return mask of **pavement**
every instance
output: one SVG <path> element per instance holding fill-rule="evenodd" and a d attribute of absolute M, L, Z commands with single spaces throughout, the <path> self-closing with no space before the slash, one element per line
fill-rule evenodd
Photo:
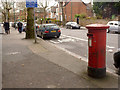
<path fill-rule="evenodd" d="M 108 72 L 107 73 L 106 77 L 102 78 L 93 78 L 87 75 L 87 63 L 81 58 L 77 58 L 55 46 L 54 45 L 39 38 L 37 40 L 37 44 L 34 43 L 34 40 L 28 40 L 24 39 L 25 35 L 25 33 L 19 34 L 17 30 L 11 28 L 11 33 L 7 35 L 6 34 L 2 34 L 2 81 L 2 87 L 5 88 L 117 88 L 119 87 L 118 83 L 118 76 Z"/>

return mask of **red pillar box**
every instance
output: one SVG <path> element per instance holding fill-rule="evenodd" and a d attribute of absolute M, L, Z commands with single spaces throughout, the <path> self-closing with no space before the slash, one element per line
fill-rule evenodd
<path fill-rule="evenodd" d="M 88 35 L 87 33 L 88 39 L 88 44 L 89 50 L 88 55 L 89 53 L 88 61 L 89 59 L 88 64 L 88 75 L 94 77 L 102 77 L 106 76 L 106 29 L 110 28 L 108 27 L 110 26 L 99 24 L 90 24 L 92 25 L 87 25 L 86 27 L 88 30 Z"/>

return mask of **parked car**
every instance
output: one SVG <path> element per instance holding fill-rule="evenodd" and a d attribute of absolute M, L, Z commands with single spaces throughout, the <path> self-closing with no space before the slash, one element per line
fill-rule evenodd
<path fill-rule="evenodd" d="M 107 29 L 108 34 L 109 32 L 120 33 L 120 21 L 110 21 L 106 24 L 110 26 L 109 29 Z"/>
<path fill-rule="evenodd" d="M 40 25 L 36 23 L 35 26 L 36 26 L 36 30 L 38 30 L 40 26 Z"/>
<path fill-rule="evenodd" d="M 55 37 L 59 38 L 61 34 L 60 28 L 55 24 L 41 24 L 43 25 L 39 25 L 39 29 L 37 29 L 37 36 L 39 36 L 44 39 L 44 38 L 48 38 Z"/>
<path fill-rule="evenodd" d="M 17 21 L 14 25 L 14 27 L 18 28 L 18 23 Z"/>
<path fill-rule="evenodd" d="M 120 75 L 120 50 L 116 51 L 118 52 L 115 52 L 113 56 L 114 60 L 114 64 L 115 68 L 119 69 L 118 70 L 118 74 Z"/>
<path fill-rule="evenodd" d="M 27 24 L 27 22 L 22 22 L 23 24 L 23 32 L 26 32 Z M 39 29 L 39 25 L 37 24 L 35 24 L 36 28 L 36 30 Z"/>
<path fill-rule="evenodd" d="M 80 29 L 80 25 L 75 22 L 67 22 L 66 24 L 66 28 L 73 29 L 75 28 Z"/>
<path fill-rule="evenodd" d="M 12 27 L 14 23 L 15 22 L 10 22 L 10 27 Z"/>
<path fill-rule="evenodd" d="M 23 32 L 27 31 L 26 30 L 27 22 L 22 22 L 23 26 L 22 29 L 23 27 Z"/>

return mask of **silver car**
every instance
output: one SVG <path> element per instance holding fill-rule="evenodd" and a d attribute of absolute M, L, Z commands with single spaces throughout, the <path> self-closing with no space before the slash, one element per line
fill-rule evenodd
<path fill-rule="evenodd" d="M 70 22 L 66 23 L 66 28 L 73 29 L 75 28 L 80 29 L 80 25 L 75 22 Z"/>
<path fill-rule="evenodd" d="M 110 32 L 116 33 L 120 33 L 120 21 L 110 21 L 106 24 L 109 26 L 110 26 L 108 30 L 107 29 L 108 34 Z"/>

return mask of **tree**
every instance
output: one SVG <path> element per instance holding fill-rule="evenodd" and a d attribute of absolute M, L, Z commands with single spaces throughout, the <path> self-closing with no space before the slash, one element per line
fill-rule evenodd
<path fill-rule="evenodd" d="M 58 0 L 60 7 L 62 11 L 62 23 L 64 27 L 65 25 L 65 15 L 64 10 L 65 6 L 72 0 L 67 1 L 69 0 L 65 0 L 64 3 L 62 0 L 62 2 L 59 0 Z"/>
<path fill-rule="evenodd" d="M 18 2 L 16 6 L 18 7 L 16 8 L 22 9 L 24 13 L 21 17 L 23 18 L 21 19 L 24 19 L 26 23 L 27 20 L 26 15 L 27 17 L 27 12 L 26 3 L 24 2 Z"/>
<path fill-rule="evenodd" d="M 3 6 L 3 10 L 2 13 L 4 17 L 4 21 L 8 21 L 9 23 L 10 15 L 10 11 L 12 8 L 12 2 L 8 2 L 7 0 L 5 2 L 1 0 L 2 6 Z"/>
<path fill-rule="evenodd" d="M 112 15 L 119 15 L 120 6 L 120 2 L 94 2 L 93 9 L 96 15 L 96 16 L 100 16 L 104 18 L 111 18 Z"/>
<path fill-rule="evenodd" d="M 64 7 L 63 2 L 60 2 L 60 6 L 62 10 L 62 23 L 64 27 L 65 25 L 65 20 L 64 9 L 63 10 Z"/>
<path fill-rule="evenodd" d="M 44 21 L 43 20 L 44 24 L 46 20 L 45 19 L 47 15 L 47 10 L 49 9 L 48 6 L 48 2 L 49 1 L 45 0 L 45 6 L 44 4 L 40 2 L 40 3 L 39 7 L 40 6 L 43 8 L 44 16 L 43 15 Z"/>
<path fill-rule="evenodd" d="M 27 26 L 26 35 L 26 39 L 31 39 L 35 38 L 34 29 L 34 8 L 27 8 L 27 15 L 28 13 L 27 20 Z"/>

